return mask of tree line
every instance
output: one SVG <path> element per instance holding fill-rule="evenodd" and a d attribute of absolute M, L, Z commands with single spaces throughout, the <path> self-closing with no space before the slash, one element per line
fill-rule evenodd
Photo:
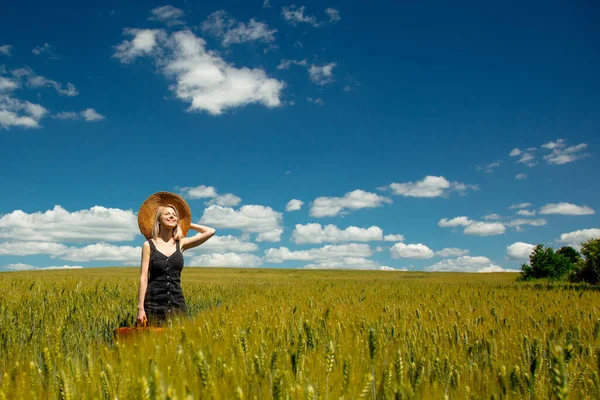
<path fill-rule="evenodd" d="M 585 282 L 597 285 L 600 281 L 600 238 L 592 239 L 582 244 L 579 252 L 571 246 L 564 246 L 555 251 L 553 248 L 538 244 L 534 249 L 529 258 L 529 264 L 523 264 L 521 267 L 522 272 L 519 278 L 521 280 L 545 279 L 560 280 L 567 280 L 573 282 Z"/>

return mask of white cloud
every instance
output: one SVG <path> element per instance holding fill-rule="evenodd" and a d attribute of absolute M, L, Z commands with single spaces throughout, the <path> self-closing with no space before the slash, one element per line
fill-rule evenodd
<path fill-rule="evenodd" d="M 322 106 L 324 105 L 324 101 L 320 98 L 319 97 L 315 98 L 311 97 L 307 97 L 307 100 L 312 103 Z"/>
<path fill-rule="evenodd" d="M 551 154 L 543 156 L 549 164 L 560 165 L 572 162 L 589 156 L 589 153 L 580 153 L 587 148 L 587 144 L 583 143 L 575 146 L 571 146 L 567 148 L 555 148 Z"/>
<path fill-rule="evenodd" d="M 13 46 L 11 45 L 4 45 L 0 46 L 0 54 L 8 56 L 11 56 L 11 50 Z"/>
<path fill-rule="evenodd" d="M 393 194 L 409 197 L 425 197 L 429 198 L 438 197 L 445 197 L 452 191 L 456 191 L 462 194 L 468 189 L 477 190 L 479 186 L 455 182 L 451 182 L 442 176 L 426 176 L 421 181 L 401 183 L 393 183 L 388 186 L 392 191 Z"/>
<path fill-rule="evenodd" d="M 246 24 L 243 22 L 239 22 L 230 16 L 222 9 L 211 14 L 200 26 L 202 30 L 210 33 L 222 39 L 222 45 L 226 46 L 233 44 L 258 41 L 268 43 L 275 41 L 275 37 L 276 29 L 270 29 L 267 24 L 252 19 Z"/>
<path fill-rule="evenodd" d="M 493 235 L 504 234 L 506 229 L 503 223 L 495 222 L 473 222 L 473 223 L 464 228 L 464 234 L 483 236 L 489 236 Z"/>
<path fill-rule="evenodd" d="M 39 267 L 27 264 L 19 263 L 14 264 L 10 264 L 4 267 L 5 269 L 10 270 L 16 271 L 33 270 L 48 270 L 69 269 L 80 269 L 84 267 L 80 266 L 75 266 L 69 265 L 57 266 Z"/>
<path fill-rule="evenodd" d="M 335 62 L 322 65 L 311 65 L 308 70 L 309 76 L 311 81 L 317 84 L 322 86 L 335 81 L 333 77 L 333 70 L 336 66 Z"/>
<path fill-rule="evenodd" d="M 271 6 L 269 0 L 264 0 L 263 4 L 263 8 L 270 8 Z"/>
<path fill-rule="evenodd" d="M 543 214 L 550 214 L 573 215 L 590 215 L 595 214 L 595 210 L 587 206 L 579 206 L 571 203 L 561 202 L 562 203 L 555 204 L 551 203 L 543 206 L 538 213 Z"/>
<path fill-rule="evenodd" d="M 358 189 L 347 193 L 342 197 L 321 197 L 317 198 L 311 203 L 310 216 L 315 217 L 319 217 L 336 216 L 341 213 L 344 214 L 349 210 L 356 210 L 364 208 L 373 208 L 382 206 L 385 203 L 392 203 L 392 199 Z"/>
<path fill-rule="evenodd" d="M 394 241 L 399 242 L 397 241 L 402 241 L 405 239 L 403 235 L 399 234 L 388 234 L 390 235 L 385 235 L 383 239 L 385 241 Z"/>
<path fill-rule="evenodd" d="M 180 190 L 180 193 L 185 197 L 190 199 L 213 198 L 218 196 L 216 189 L 212 186 L 201 185 L 196 187 L 185 187 Z"/>
<path fill-rule="evenodd" d="M 219 115 L 225 110 L 254 103 L 258 103 L 270 108 L 281 106 L 280 96 L 285 84 L 280 81 L 268 77 L 263 69 L 237 68 L 226 62 L 215 52 L 206 51 L 206 42 L 189 31 L 176 32 L 167 37 L 164 32 L 155 31 L 125 30 L 126 33 L 134 36 L 133 41 L 125 41 L 117 47 L 116 57 L 123 62 L 128 62 L 140 55 L 153 55 L 158 66 L 165 76 L 176 81 L 169 87 L 177 98 L 190 104 L 188 111 L 205 111 L 213 115 Z M 144 45 L 137 45 L 136 41 L 140 38 Z"/>
<path fill-rule="evenodd" d="M 531 210 L 521 209 L 519 210 L 518 210 L 516 214 L 519 215 L 529 217 L 535 216 L 536 215 L 536 211 L 535 210 L 529 211 Z"/>
<path fill-rule="evenodd" d="M 514 148 L 509 154 L 509 156 L 513 157 L 520 156 L 522 153 L 520 149 L 518 148 Z"/>
<path fill-rule="evenodd" d="M 8 242 L 0 242 L 0 255 L 4 255 L 23 256 L 41 254 L 58 255 L 62 254 L 67 250 L 67 246 L 59 243 L 49 242 L 30 242 L 10 241 Z M 16 240 L 20 238 L 12 238 Z"/>
<path fill-rule="evenodd" d="M 276 212 L 272 208 L 258 205 L 244 205 L 238 210 L 228 207 L 210 205 L 204 212 L 200 222 L 218 228 L 227 228 L 238 229 L 248 233 L 254 233 L 258 234 L 257 241 L 279 242 L 283 231 L 282 222 L 282 213 Z"/>
<path fill-rule="evenodd" d="M 168 26 L 181 25 L 185 24 L 180 18 L 184 17 L 185 13 L 180 9 L 174 7 L 170 5 L 158 7 L 151 10 L 152 16 L 147 19 L 153 21 L 158 21 L 164 23 Z"/>
<path fill-rule="evenodd" d="M 133 240 L 138 233 L 137 216 L 130 210 L 125 210 L 95 206 L 89 209 L 71 212 L 57 205 L 51 210 L 44 212 L 26 213 L 20 210 L 16 210 L 0 217 L 0 238 L 5 238 L 31 241 L 80 242 L 95 240 L 116 242 Z"/>
<path fill-rule="evenodd" d="M 0 76 L 0 92 L 4 91 L 8 92 L 16 89 L 19 88 L 19 83 L 16 81 Z"/>
<path fill-rule="evenodd" d="M 21 263 L 15 263 L 13 264 L 9 264 L 3 267 L 3 269 L 7 270 L 18 271 L 33 270 L 38 268 L 32 265 Z"/>
<path fill-rule="evenodd" d="M 551 150 L 550 154 L 544 156 L 544 158 L 548 164 L 560 165 L 572 162 L 590 155 L 586 153 L 580 153 L 588 147 L 586 143 L 581 143 L 575 146 L 566 147 L 566 141 L 563 139 L 559 139 L 555 142 L 551 141 L 541 146 L 546 149 Z"/>
<path fill-rule="evenodd" d="M 503 218 L 499 215 L 495 213 L 491 213 L 493 214 L 489 214 L 482 217 L 482 219 L 487 220 L 499 220 Z"/>
<path fill-rule="evenodd" d="M 251 254 L 241 253 L 210 253 L 208 254 L 204 254 L 194 257 L 188 262 L 186 262 L 186 266 L 200 266 L 223 267 L 256 268 L 263 264 L 261 258 Z"/>
<path fill-rule="evenodd" d="M 465 227 L 471 225 L 474 221 L 465 216 L 460 216 L 450 219 L 450 220 L 446 218 L 441 219 L 438 223 L 438 226 L 443 227 L 456 227 L 460 226 Z"/>
<path fill-rule="evenodd" d="M 282 9 L 282 15 L 285 20 L 289 23 L 294 26 L 298 25 L 300 23 L 307 23 L 313 27 L 317 27 L 320 25 L 314 16 L 304 15 L 305 6 L 298 7 L 294 5 L 284 6 Z"/>
<path fill-rule="evenodd" d="M 124 40 L 121 44 L 115 46 L 115 53 L 113 57 L 117 58 L 123 63 L 128 63 L 141 56 L 150 55 L 156 52 L 162 52 L 159 46 L 159 42 L 162 43 L 166 42 L 167 36 L 163 30 L 153 29 L 133 29 L 127 28 L 122 32 L 126 35 L 134 37 L 131 41 Z"/>
<path fill-rule="evenodd" d="M 590 229 L 584 229 L 566 233 L 561 234 L 560 237 L 559 242 L 569 244 L 573 246 L 573 247 L 578 246 L 582 243 L 592 239 L 600 238 L 600 229 L 596 228 Z"/>
<path fill-rule="evenodd" d="M 54 50 L 53 46 L 52 46 L 48 43 L 43 43 L 45 44 L 41 46 L 37 46 L 32 49 L 32 53 L 35 55 L 39 55 L 45 53 L 47 53 L 50 59 L 59 59 L 59 58 Z"/>
<path fill-rule="evenodd" d="M 512 269 L 505 269 L 497 265 L 490 265 L 490 266 L 482 268 L 475 272 L 482 273 L 494 273 L 498 272 L 513 273 L 520 273 L 521 271 L 522 270 Z"/>
<path fill-rule="evenodd" d="M 98 243 L 79 248 L 75 247 L 70 247 L 63 253 L 58 256 L 58 258 L 70 261 L 92 261 L 96 260 L 109 261 L 119 261 L 132 264 L 135 263 L 139 264 L 141 257 L 141 247 L 125 246 L 119 246 L 103 243 Z"/>
<path fill-rule="evenodd" d="M 518 218 L 520 219 L 515 219 L 507 223 L 508 226 L 513 227 L 519 227 L 523 225 L 538 226 L 543 226 L 547 224 L 546 220 L 541 218 L 539 219 L 526 219 Z"/>
<path fill-rule="evenodd" d="M 304 269 L 341 269 L 364 270 L 371 270 L 394 271 L 395 269 L 388 266 L 384 266 L 375 261 L 360 257 L 344 257 L 344 258 L 329 260 L 325 260 L 303 266 Z"/>
<path fill-rule="evenodd" d="M 516 180 L 520 180 L 525 179 L 527 178 L 527 174 L 521 173 L 519 175 L 518 173 L 515 177 Z"/>
<path fill-rule="evenodd" d="M 331 23 L 335 23 L 342 19 L 341 18 L 338 10 L 332 8 L 328 8 L 324 10 L 326 11 L 325 12 L 330 18 L 329 22 Z"/>
<path fill-rule="evenodd" d="M 496 161 L 482 166 L 478 166 L 477 169 L 478 170 L 482 170 L 486 173 L 491 173 L 502 164 L 501 163 L 500 161 Z"/>
<path fill-rule="evenodd" d="M 240 253 L 245 253 L 257 251 L 260 248 L 254 243 L 246 241 L 231 235 L 224 236 L 214 236 L 209 240 L 198 247 L 186 251 L 185 254 L 206 253 L 225 253 L 229 252 Z"/>
<path fill-rule="evenodd" d="M 196 187 L 185 187 L 180 189 L 180 193 L 185 197 L 191 199 L 197 199 L 206 198 L 211 199 L 205 202 L 206 205 L 217 205 L 227 207 L 237 206 L 241 202 L 241 198 L 231 193 L 227 193 L 222 195 L 219 195 L 214 187 L 210 186 L 201 185 Z"/>
<path fill-rule="evenodd" d="M 51 117 L 55 119 L 70 120 L 76 120 L 80 118 L 80 114 L 76 112 L 60 112 L 56 114 Z"/>
<path fill-rule="evenodd" d="M 70 265 L 64 265 L 62 266 L 51 266 L 40 268 L 38 269 L 45 270 L 52 270 L 71 269 L 80 269 L 84 268 L 82 266 Z"/>
<path fill-rule="evenodd" d="M 306 59 L 299 61 L 282 59 L 276 69 L 285 70 L 289 69 L 291 65 L 296 65 L 304 67 L 307 67 L 307 61 Z"/>
<path fill-rule="evenodd" d="M 473 257 L 471 256 L 462 256 L 455 259 L 446 259 L 432 265 L 424 268 L 425 271 L 430 271 L 437 272 L 435 271 L 456 272 L 495 272 L 502 269 L 499 265 L 493 264 L 491 260 L 486 257 L 480 256 Z"/>
<path fill-rule="evenodd" d="M 338 259 L 346 257 L 370 257 L 374 252 L 368 244 L 350 243 L 342 245 L 327 245 L 320 248 L 314 248 L 306 250 L 301 250 L 293 251 L 286 247 L 272 248 L 265 250 L 265 261 L 271 263 L 281 263 L 288 260 L 297 260 L 306 261 L 323 260 Z"/>
<path fill-rule="evenodd" d="M 540 146 L 549 150 L 552 150 L 557 148 L 561 148 L 565 146 L 565 140 L 563 139 L 559 139 L 555 142 L 553 142 L 551 141 Z"/>
<path fill-rule="evenodd" d="M 521 163 L 522 163 L 530 167 L 531 167 L 537 164 L 535 160 L 535 156 L 533 153 L 527 152 L 522 154 L 521 153 L 520 159 L 516 162 Z"/>
<path fill-rule="evenodd" d="M 303 201 L 297 199 L 293 199 L 289 201 L 286 206 L 285 211 L 299 211 L 304 203 Z"/>
<path fill-rule="evenodd" d="M 75 86 L 71 83 L 67 83 L 64 89 L 62 84 L 56 81 L 35 74 L 31 68 L 25 67 L 25 68 L 14 69 L 11 72 L 14 77 L 20 80 L 25 78 L 27 86 L 32 88 L 49 87 L 53 88 L 61 95 L 69 96 L 70 97 L 77 96 L 79 93 Z"/>
<path fill-rule="evenodd" d="M 517 204 L 513 204 L 507 208 L 511 209 L 520 209 L 529 207 L 533 204 L 529 203 L 518 203 Z"/>
<path fill-rule="evenodd" d="M 212 199 L 205 203 L 205 204 L 209 205 L 213 205 L 213 204 L 221 206 L 229 207 L 236 206 L 241 202 L 241 198 L 231 193 L 225 193 L 227 194 L 219 195 Z"/>
<path fill-rule="evenodd" d="M 103 120 L 105 117 L 97 112 L 92 108 L 88 108 L 81 112 L 82 117 L 87 121 L 96 121 Z"/>
<path fill-rule="evenodd" d="M 529 260 L 529 257 L 533 251 L 536 246 L 535 245 L 522 242 L 515 242 L 507 247 L 507 253 L 506 258 L 509 260 Z"/>
<path fill-rule="evenodd" d="M 82 118 L 89 122 L 98 121 L 105 119 L 105 117 L 97 112 L 93 108 L 89 108 L 77 113 L 78 112 L 66 111 L 60 112 L 52 116 L 53 119 L 68 120 L 78 120 Z"/>
<path fill-rule="evenodd" d="M 426 259 L 434 257 L 434 252 L 428 247 L 420 243 L 416 244 L 405 244 L 401 242 L 393 245 L 390 250 L 390 254 L 392 258 L 396 259 L 401 258 L 422 259 Z"/>
<path fill-rule="evenodd" d="M 470 251 L 458 248 L 445 248 L 443 249 L 435 252 L 435 255 L 441 257 L 457 257 L 467 255 Z"/>
<path fill-rule="evenodd" d="M 7 95 L 0 93 L 0 128 L 10 129 L 11 127 L 40 128 L 39 122 L 47 113 L 47 111 L 43 106 L 26 101 L 22 101 Z"/>
<path fill-rule="evenodd" d="M 368 228 L 360 228 L 355 226 L 351 226 L 343 230 L 332 224 L 323 227 L 317 223 L 311 223 L 305 225 L 297 224 L 292 234 L 292 239 L 296 244 L 333 242 L 352 241 L 357 241 L 361 242 L 382 240 L 383 232 L 378 226 L 372 226 Z"/>

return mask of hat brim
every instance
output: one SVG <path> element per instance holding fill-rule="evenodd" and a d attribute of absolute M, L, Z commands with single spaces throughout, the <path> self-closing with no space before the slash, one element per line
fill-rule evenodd
<path fill-rule="evenodd" d="M 189 207 L 185 200 L 180 196 L 176 194 L 168 192 L 157 192 L 148 197 L 141 206 L 138 213 L 138 223 L 140 231 L 147 239 L 152 238 L 152 230 L 158 207 L 169 205 L 169 204 L 175 207 L 179 216 L 178 223 L 182 230 L 184 236 L 186 236 L 191 223 L 191 212 Z"/>

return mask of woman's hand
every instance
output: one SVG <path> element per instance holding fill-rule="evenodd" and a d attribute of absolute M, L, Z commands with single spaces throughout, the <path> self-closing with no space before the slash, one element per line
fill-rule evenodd
<path fill-rule="evenodd" d="M 139 324 L 143 325 L 146 320 L 147 322 L 147 319 L 146 314 L 144 310 L 139 310 L 138 313 L 136 323 Z"/>

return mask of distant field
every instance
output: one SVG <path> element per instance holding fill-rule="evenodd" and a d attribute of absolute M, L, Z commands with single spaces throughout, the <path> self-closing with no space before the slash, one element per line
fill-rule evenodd
<path fill-rule="evenodd" d="M 0 273 L 0 399 L 24 398 L 119 399 L 132 398 L 297 399 L 410 398 L 433 399 L 547 398 L 600 399 L 600 291 L 595 287 L 560 284 L 516 283 L 514 274 L 470 274 L 368 271 L 322 271 L 255 269 L 185 268 L 181 281 L 191 317 L 173 323 L 164 333 L 148 332 L 115 341 L 113 328 L 132 325 L 136 316 L 138 268 L 91 269 Z"/>

